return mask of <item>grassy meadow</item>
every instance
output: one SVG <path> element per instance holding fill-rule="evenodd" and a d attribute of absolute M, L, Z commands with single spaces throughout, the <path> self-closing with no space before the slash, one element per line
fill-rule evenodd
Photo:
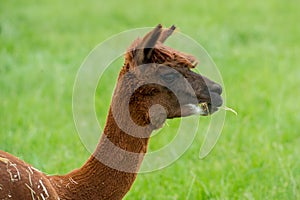
<path fill-rule="evenodd" d="M 238 112 L 238 116 L 227 114 L 222 134 L 216 146 L 206 159 L 199 160 L 199 149 L 203 139 L 201 134 L 197 135 L 192 145 L 182 157 L 170 166 L 158 171 L 139 175 L 126 199 L 184 199 L 188 200 L 199 199 L 250 199 L 300 199 L 300 95 L 299 91 L 300 79 L 300 4 L 298 0 L 281 1 L 277 0 L 229 1 L 190 1 L 168 0 L 159 2 L 149 1 L 60 1 L 56 0 L 34 1 L 1 0 L 0 5 L 0 149 L 12 153 L 46 173 L 51 174 L 62 174 L 81 166 L 89 155 L 79 138 L 73 121 L 72 110 L 72 91 L 77 71 L 86 56 L 96 45 L 115 34 L 129 29 L 154 26 L 159 23 L 168 26 L 174 24 L 184 33 L 192 37 L 207 50 L 220 70 L 226 88 L 227 104 Z M 118 66 L 108 72 L 98 89 L 101 98 L 96 99 L 97 117 L 103 122 L 106 116 L 111 94 L 118 72 Z M 171 131 L 165 131 L 163 135 L 159 134 L 151 140 L 150 148 L 158 148 L 173 137 Z M 169 123 L 176 126 L 176 120 Z"/>

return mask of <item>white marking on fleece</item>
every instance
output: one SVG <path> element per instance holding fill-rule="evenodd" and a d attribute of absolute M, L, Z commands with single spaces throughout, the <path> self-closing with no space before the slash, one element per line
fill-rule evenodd
<path fill-rule="evenodd" d="M 42 187 L 42 188 L 45 193 L 46 197 L 44 197 L 43 193 L 40 194 L 43 200 L 47 199 L 48 197 L 49 199 L 49 195 L 47 190 L 42 181 L 42 179 L 40 179 L 39 182 Z"/>
<path fill-rule="evenodd" d="M 7 171 L 10 175 L 12 183 L 13 182 L 21 180 L 20 172 L 19 171 L 16 164 L 12 163 L 9 161 L 8 160 L 7 167 Z"/>
<path fill-rule="evenodd" d="M 33 174 L 33 173 L 30 167 L 28 167 L 29 171 L 27 170 L 26 170 L 29 176 L 28 178 L 29 178 L 30 187 L 29 185 L 25 183 L 25 185 L 29 188 L 31 192 L 32 200 L 35 200 L 34 195 L 35 195 L 35 191 L 32 189 L 33 185 L 32 183 L 31 174 Z"/>

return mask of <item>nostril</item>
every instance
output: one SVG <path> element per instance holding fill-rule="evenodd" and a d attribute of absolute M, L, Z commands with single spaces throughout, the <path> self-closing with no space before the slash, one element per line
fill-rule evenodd
<path fill-rule="evenodd" d="M 223 102 L 223 100 L 221 96 L 219 94 L 215 93 L 211 93 L 211 97 L 210 95 L 211 101 L 211 105 L 215 107 L 219 107 L 222 106 Z"/>
<path fill-rule="evenodd" d="M 220 85 L 216 83 L 214 83 L 210 88 L 210 92 L 214 92 L 220 94 L 222 93 L 222 89 L 221 85 Z"/>

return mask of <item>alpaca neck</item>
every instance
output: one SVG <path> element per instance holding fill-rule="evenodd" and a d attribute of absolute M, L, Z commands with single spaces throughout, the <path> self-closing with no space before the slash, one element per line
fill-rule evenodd
<path fill-rule="evenodd" d="M 133 122 L 129 119 L 124 117 L 119 117 L 126 120 L 119 121 L 123 124 L 120 129 L 120 123 L 115 122 L 118 117 L 114 117 L 112 109 L 110 108 L 106 124 L 104 129 L 104 133 L 101 138 L 92 157 L 95 158 L 103 164 L 107 165 L 109 167 L 120 171 L 132 173 L 137 173 L 141 162 L 144 156 L 147 151 L 148 142 L 152 129 L 149 127 L 135 127 L 131 128 L 130 126 Z M 114 115 L 122 116 L 121 114 L 117 113 Z"/>
<path fill-rule="evenodd" d="M 55 187 L 62 199 L 108 199 L 113 200 L 122 199 L 129 190 L 135 179 L 147 149 L 148 142 L 152 129 L 148 127 L 137 129 L 129 129 L 125 132 L 124 130 L 120 129 L 113 115 L 112 107 L 111 106 L 107 119 L 103 134 L 97 146 L 95 151 L 87 161 L 80 169 L 72 171 L 72 172 L 64 176 L 56 176 L 52 177 L 53 186 Z M 122 124 L 131 123 L 123 119 L 127 118 L 123 118 Z M 117 113 L 117 115 L 122 117 L 121 113 Z M 142 135 L 144 138 L 134 136 Z M 120 107 L 118 110 L 122 110 Z"/>

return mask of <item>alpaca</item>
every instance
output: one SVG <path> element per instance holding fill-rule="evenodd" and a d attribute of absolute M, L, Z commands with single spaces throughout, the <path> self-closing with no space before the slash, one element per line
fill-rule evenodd
<path fill-rule="evenodd" d="M 142 38 L 135 39 L 125 55 L 125 62 L 120 72 L 109 110 L 104 130 L 99 142 L 94 152 L 81 168 L 76 169 L 65 175 L 47 175 L 39 171 L 23 161 L 8 153 L 0 151 L 0 199 L 31 200 L 51 200 L 64 199 L 81 200 L 102 199 L 117 200 L 122 199 L 129 190 L 135 180 L 142 161 L 146 152 L 151 132 L 163 126 L 166 119 L 189 116 L 194 114 L 207 115 L 214 113 L 222 104 L 222 89 L 220 85 L 191 70 L 197 65 L 196 59 L 192 56 L 175 50 L 163 44 L 166 39 L 174 32 L 175 25 L 165 30 L 160 24 Z M 199 106 L 203 102 L 207 106 Z"/>

